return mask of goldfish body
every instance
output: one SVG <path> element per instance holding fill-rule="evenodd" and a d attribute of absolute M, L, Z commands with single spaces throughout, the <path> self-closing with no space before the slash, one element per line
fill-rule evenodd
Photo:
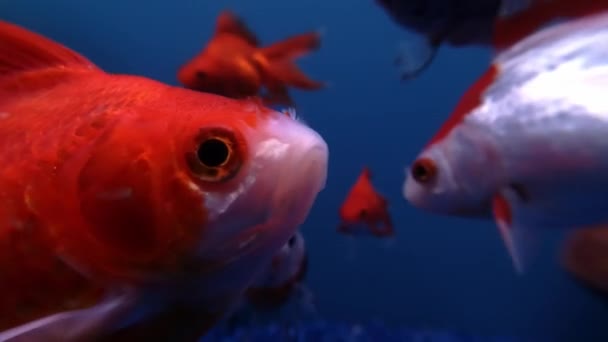
<path fill-rule="evenodd" d="M 388 201 L 375 190 L 371 182 L 371 173 L 368 168 L 364 168 L 358 179 L 351 189 L 339 211 L 341 222 L 338 228 L 338 231 L 345 234 L 370 233 L 375 236 L 382 237 L 394 235 L 392 221 L 388 209 Z M 360 225 L 365 225 L 366 229 L 362 230 Z"/>
<path fill-rule="evenodd" d="M 608 41 L 608 14 L 599 14 L 544 29 L 516 44 L 496 57 L 493 64 L 465 93 L 449 118 L 408 169 L 403 194 L 413 205 L 437 213 L 473 217 L 494 217 L 517 269 L 521 271 L 529 259 L 538 229 L 579 228 L 608 222 L 608 108 L 604 95 L 608 90 L 608 53 L 604 46 Z"/>
<path fill-rule="evenodd" d="M 328 153 L 326 144 L 316 132 L 282 113 L 275 112 L 250 101 L 239 101 L 170 86 L 138 76 L 107 74 L 79 54 L 37 34 L 5 22 L 0 22 L 0 164 L 0 294 L 0 341 L 163 340 L 194 341 L 236 303 L 260 269 L 267 265 L 277 250 L 296 232 L 325 182 Z"/>
<path fill-rule="evenodd" d="M 315 81 L 310 79 L 298 69 L 293 60 L 306 54 L 320 47 L 320 33 L 316 32 L 305 33 L 265 47 L 261 47 L 257 38 L 235 15 L 228 11 L 224 11 L 219 15 L 214 35 L 210 42 L 197 56 L 180 68 L 178 72 L 178 79 L 185 87 L 199 91 L 213 93 L 232 98 L 242 98 L 259 95 L 263 85 L 268 90 L 267 94 L 264 98 L 267 104 L 275 104 L 294 105 L 288 93 L 288 86 L 309 90 L 315 90 L 323 87 L 323 83 Z"/>

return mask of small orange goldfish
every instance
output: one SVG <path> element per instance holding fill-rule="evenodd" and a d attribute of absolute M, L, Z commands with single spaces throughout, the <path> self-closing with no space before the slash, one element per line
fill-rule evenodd
<path fill-rule="evenodd" d="M 368 228 L 372 235 L 380 237 L 393 236 L 394 232 L 392 220 L 388 211 L 388 201 L 376 191 L 371 182 L 371 172 L 366 166 L 348 194 L 339 212 L 341 222 L 338 228 L 339 232 L 347 234 L 353 234 L 361 232 L 359 224 L 365 224 Z"/>
<path fill-rule="evenodd" d="M 293 60 L 317 49 L 320 45 L 320 32 L 305 33 L 265 47 L 260 47 L 257 38 L 245 25 L 242 21 L 229 11 L 223 11 L 218 17 L 214 35 L 206 47 L 195 57 L 178 70 L 178 79 L 185 87 L 199 91 L 212 93 L 233 98 L 242 98 L 259 95 L 263 85 L 268 92 L 263 98 L 266 104 L 282 104 L 292 106 L 293 102 L 288 93 L 288 86 L 306 90 L 316 90 L 322 88 L 325 84 L 310 79 L 298 69 Z"/>
<path fill-rule="evenodd" d="M 326 143 L 317 133 L 291 117 L 248 101 L 239 101 L 166 85 L 143 77 L 107 74 L 81 55 L 53 41 L 9 23 L 0 22 L 0 222 L 0 341 L 166 340 L 195 341 L 236 304 L 255 277 L 301 225 L 326 179 L 328 153 Z"/>

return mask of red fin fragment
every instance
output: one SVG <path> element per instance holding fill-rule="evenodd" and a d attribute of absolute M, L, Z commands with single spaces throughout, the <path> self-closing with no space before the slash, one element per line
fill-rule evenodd
<path fill-rule="evenodd" d="M 54 67 L 62 67 L 96 69 L 98 68 L 86 58 L 62 45 L 38 34 L 27 30 L 18 26 L 4 21 L 0 21 L 0 77 L 10 75 L 21 72 Z"/>
<path fill-rule="evenodd" d="M 255 34 L 248 28 L 244 22 L 233 13 L 229 11 L 223 11 L 218 17 L 216 25 L 216 34 L 226 33 L 236 35 L 244 39 L 251 44 L 255 46 L 259 46 L 259 41 Z"/>

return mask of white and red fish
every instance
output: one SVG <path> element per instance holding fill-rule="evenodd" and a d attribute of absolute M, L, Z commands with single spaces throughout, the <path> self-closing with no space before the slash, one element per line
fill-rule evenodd
<path fill-rule="evenodd" d="M 405 198 L 416 207 L 440 214 L 488 218 L 493 216 L 518 270 L 523 270 L 539 229 L 579 228 L 608 222 L 608 102 L 606 96 L 608 87 L 608 14 L 600 14 L 546 28 L 516 44 L 497 56 L 487 71 L 466 91 L 450 117 L 407 170 L 404 192 Z"/>
<path fill-rule="evenodd" d="M 167 85 L 139 76 L 107 74 L 81 55 L 49 39 L 12 24 L 0 21 L 0 212 L 0 341 L 195 341 L 236 305 L 254 278 L 296 231 L 307 215 L 327 176 L 328 146 L 316 132 L 291 117 L 264 107 L 253 101 L 239 101 Z"/>

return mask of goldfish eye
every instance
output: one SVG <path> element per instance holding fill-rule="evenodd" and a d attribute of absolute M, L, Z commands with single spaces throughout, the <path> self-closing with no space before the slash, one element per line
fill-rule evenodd
<path fill-rule="evenodd" d="M 205 72 L 201 71 L 197 71 L 195 74 L 197 78 L 202 80 L 206 78 L 207 76 L 207 74 Z"/>
<path fill-rule="evenodd" d="M 222 128 L 202 129 L 197 137 L 195 150 L 185 155 L 190 168 L 201 180 L 211 182 L 220 182 L 228 180 L 234 176 L 243 164 L 243 144 L 232 131 Z"/>
<path fill-rule="evenodd" d="M 199 146 L 197 152 L 197 156 L 200 162 L 205 166 L 211 168 L 219 167 L 228 161 L 231 152 L 227 142 L 221 139 L 212 138 L 202 142 Z"/>
<path fill-rule="evenodd" d="M 414 162 L 411 168 L 411 177 L 419 183 L 423 184 L 427 184 L 435 180 L 437 174 L 437 170 L 436 165 L 433 161 L 427 158 L 421 158 Z"/>

